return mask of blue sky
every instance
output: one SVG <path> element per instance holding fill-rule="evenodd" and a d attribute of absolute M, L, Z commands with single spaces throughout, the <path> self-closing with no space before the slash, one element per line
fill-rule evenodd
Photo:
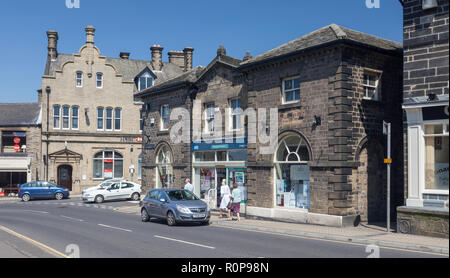
<path fill-rule="evenodd" d="M 58 52 L 70 54 L 76 52 L 85 42 L 84 28 L 88 25 L 93 25 L 97 29 L 95 42 L 104 56 L 117 57 L 121 51 L 131 52 L 131 59 L 150 59 L 150 45 L 159 44 L 164 47 L 163 59 L 167 61 L 167 52 L 171 50 L 181 50 L 187 46 L 195 47 L 194 66 L 207 64 L 215 57 L 217 48 L 221 43 L 226 48 L 228 55 L 242 59 L 248 50 L 255 56 L 332 23 L 399 42 L 402 42 L 402 9 L 398 0 L 380 0 L 380 9 L 368 9 L 364 0 L 183 0 L 80 0 L 80 9 L 67 9 L 65 0 L 16 0 L 0 2 L 0 52 L 2 56 L 0 71 L 0 102 L 36 102 L 47 55 L 47 44 L 46 31 L 53 29 L 59 33 Z"/>

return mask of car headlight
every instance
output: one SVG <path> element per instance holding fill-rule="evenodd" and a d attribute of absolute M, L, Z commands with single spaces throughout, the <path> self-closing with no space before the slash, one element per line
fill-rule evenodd
<path fill-rule="evenodd" d="M 189 214 L 192 213 L 189 208 L 179 205 L 176 205 L 177 210 L 180 212 Z"/>

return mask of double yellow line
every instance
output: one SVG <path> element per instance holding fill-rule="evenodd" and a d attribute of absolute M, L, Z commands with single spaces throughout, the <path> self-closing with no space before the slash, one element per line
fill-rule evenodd
<path fill-rule="evenodd" d="M 65 258 L 71 258 L 65 254 L 58 251 L 42 243 L 36 241 L 30 238 L 16 232 L 5 227 L 1 225 L 0 226 L 0 230 L 2 230 L 16 237 L 24 240 L 44 250 L 45 251 L 52 253 L 60 257 Z"/>

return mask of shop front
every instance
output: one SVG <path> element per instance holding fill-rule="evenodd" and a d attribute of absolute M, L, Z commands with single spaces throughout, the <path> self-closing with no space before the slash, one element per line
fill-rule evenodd
<path fill-rule="evenodd" d="M 0 154 L 0 192 L 3 192 L 4 196 L 7 196 L 11 194 L 18 194 L 18 186 L 25 183 L 31 181 L 31 171 L 29 170 L 31 166 L 31 157 L 25 154 Z"/>
<path fill-rule="evenodd" d="M 204 200 L 208 202 L 211 207 L 216 207 L 219 205 L 220 193 L 220 188 L 224 179 L 231 188 L 235 183 L 241 189 L 243 202 L 246 202 L 246 179 L 247 145 L 245 139 L 243 143 L 232 143 L 218 144 L 196 143 L 192 143 L 193 157 L 193 161 L 192 165 L 193 169 L 193 182 L 195 194 Z"/>
<path fill-rule="evenodd" d="M 310 159 L 308 148 L 305 140 L 299 136 L 295 135 L 290 135 L 282 139 L 275 156 L 274 169 L 275 173 L 274 175 L 275 181 L 276 207 L 283 208 L 299 208 L 308 211 L 310 207 L 310 178 L 309 167 L 307 164 Z"/>
<path fill-rule="evenodd" d="M 444 105 L 429 104 L 424 106 L 412 105 L 405 105 L 404 108 L 407 112 L 408 130 L 408 193 L 407 206 L 418 207 L 443 207 L 448 206 L 449 192 L 449 124 L 448 103 Z"/>

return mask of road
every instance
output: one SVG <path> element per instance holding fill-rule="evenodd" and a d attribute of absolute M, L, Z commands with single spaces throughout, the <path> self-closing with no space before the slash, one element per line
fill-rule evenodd
<path fill-rule="evenodd" d="M 115 211 L 115 207 L 137 205 L 129 202 L 113 202 L 105 203 L 99 207 L 92 205 L 85 206 L 80 199 L 72 199 L 60 201 L 52 200 L 48 201 L 14 202 L 0 202 L 0 225 L 60 253 L 83 258 L 120 258 L 124 257 L 133 258 L 363 258 L 367 257 L 366 246 L 348 243 L 320 240 L 234 229 L 213 226 L 187 225 L 168 227 L 163 221 L 154 220 L 148 223 L 143 223 L 137 215 L 126 214 Z M 380 254 L 381 258 L 408 258 L 443 257 L 433 254 L 402 250 L 380 248 Z"/>

